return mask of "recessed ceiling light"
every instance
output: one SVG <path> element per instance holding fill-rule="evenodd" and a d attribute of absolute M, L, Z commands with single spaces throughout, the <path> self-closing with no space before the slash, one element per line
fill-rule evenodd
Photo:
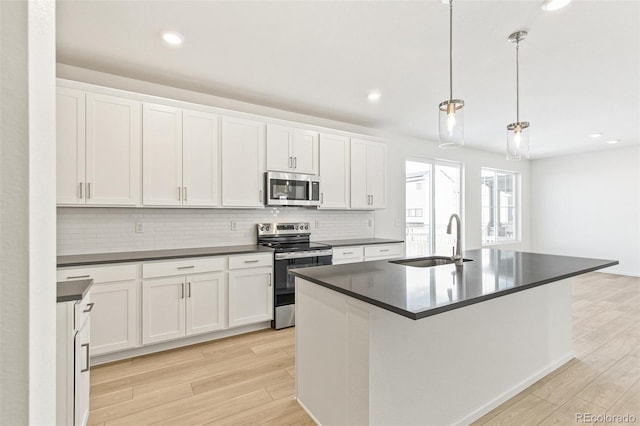
<path fill-rule="evenodd" d="M 618 140 L 608 140 L 607 143 L 610 144 L 616 144 L 620 141 Z"/>
<path fill-rule="evenodd" d="M 368 96 L 369 101 L 376 101 L 380 99 L 381 95 L 381 93 L 377 91 L 373 91 L 369 93 Z"/>
<path fill-rule="evenodd" d="M 590 138 L 594 138 L 595 139 L 599 138 L 603 136 L 603 133 L 601 132 L 595 132 L 597 133 L 592 133 L 588 135 Z"/>
<path fill-rule="evenodd" d="M 162 37 L 164 41 L 170 45 L 175 46 L 181 45 L 184 39 L 184 37 L 180 34 L 176 32 L 172 31 L 166 31 L 162 33 Z"/>
<path fill-rule="evenodd" d="M 542 10 L 547 11 L 553 11 L 558 10 L 568 5 L 571 1 L 572 0 L 544 0 L 543 4 L 542 5 Z"/>

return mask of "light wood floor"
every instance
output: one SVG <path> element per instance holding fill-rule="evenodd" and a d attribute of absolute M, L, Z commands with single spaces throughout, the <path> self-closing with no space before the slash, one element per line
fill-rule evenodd
<path fill-rule="evenodd" d="M 96 367 L 91 370 L 91 400 L 90 425 L 139 425 L 162 424 L 170 425 L 231 424 L 261 425 L 314 424 L 294 400 L 294 328 L 280 331 L 266 330 Z M 599 273 L 592 273 L 575 278 L 573 292 L 574 344 L 575 358 L 477 421 L 474 425 L 502 425 L 575 424 L 577 413 L 621 415 L 633 413 L 640 424 L 640 279 Z"/>

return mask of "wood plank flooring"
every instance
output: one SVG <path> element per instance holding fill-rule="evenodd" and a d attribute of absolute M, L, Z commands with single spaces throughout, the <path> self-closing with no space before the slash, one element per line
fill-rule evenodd
<path fill-rule="evenodd" d="M 294 400 L 294 328 L 279 331 L 265 330 L 174 350 L 135 358 L 91 368 L 91 402 L 89 425 L 203 425 L 207 424 L 282 425 L 310 425 L 315 424 Z M 640 424 L 640 278 L 598 273 L 591 273 L 575 278 L 573 289 L 573 313 L 575 358 L 478 420 L 473 425 L 517 425 L 582 424 L 586 421 L 576 422 L 576 413 L 619 415 L 632 414 Z"/>

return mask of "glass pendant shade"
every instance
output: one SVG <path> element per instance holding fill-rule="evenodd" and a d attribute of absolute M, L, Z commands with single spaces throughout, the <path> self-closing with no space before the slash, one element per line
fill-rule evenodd
<path fill-rule="evenodd" d="M 507 160 L 514 160 L 529 159 L 529 123 L 527 122 L 510 123 L 507 127 Z"/>
<path fill-rule="evenodd" d="M 442 101 L 439 106 L 439 148 L 452 148 L 459 147 L 464 145 L 464 113 L 463 111 L 464 101 L 457 99 Z"/>

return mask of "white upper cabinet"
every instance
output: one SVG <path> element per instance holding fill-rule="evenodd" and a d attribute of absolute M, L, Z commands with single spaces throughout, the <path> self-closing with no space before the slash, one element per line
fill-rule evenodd
<path fill-rule="evenodd" d="M 210 207 L 218 205 L 219 169 L 218 116 L 208 113 L 181 109 L 163 105 L 151 104 L 144 104 L 143 115 L 144 134 L 143 143 L 143 204 L 153 206 L 195 206 Z"/>
<path fill-rule="evenodd" d="M 379 209 L 386 207 L 386 195 L 385 191 L 386 179 L 386 145 L 382 143 L 351 139 L 351 207 L 355 209 Z"/>
<path fill-rule="evenodd" d="M 320 176 L 321 202 L 319 208 L 336 209 L 345 209 L 349 207 L 349 195 L 350 191 L 349 184 L 350 156 L 349 141 L 348 137 L 326 134 L 320 134 L 319 149 L 320 156 L 319 161 L 319 172 Z"/>
<path fill-rule="evenodd" d="M 190 206 L 212 207 L 219 205 L 219 187 L 220 183 L 219 172 L 219 146 L 218 127 L 219 117 L 209 113 L 187 110 L 183 110 L 183 126 L 182 145 L 183 165 L 182 169 L 183 181 L 183 204 Z"/>
<path fill-rule="evenodd" d="M 222 117 L 221 122 L 222 206 L 227 207 L 260 207 L 264 205 L 263 197 L 264 187 L 265 153 L 264 123 L 256 121 L 238 118 Z"/>
<path fill-rule="evenodd" d="M 288 172 L 310 174 L 318 174 L 318 132 L 296 129 L 279 125 L 267 124 L 267 170 L 274 171 Z"/>
<path fill-rule="evenodd" d="M 57 203 L 67 205 L 84 204 L 85 160 L 85 92 L 68 88 L 58 87 L 57 92 L 57 117 L 56 136 L 57 168 L 56 195 Z"/>
<path fill-rule="evenodd" d="M 183 193 L 182 182 L 182 109 L 163 105 L 151 104 L 144 104 L 143 113 L 143 205 L 177 206 L 182 204 Z"/>
<path fill-rule="evenodd" d="M 136 206 L 140 196 L 141 152 L 141 106 L 139 102 L 117 97 L 85 92 L 59 86 L 57 90 L 57 127 L 56 131 L 57 159 L 57 203 L 61 205 L 85 205 Z"/>

